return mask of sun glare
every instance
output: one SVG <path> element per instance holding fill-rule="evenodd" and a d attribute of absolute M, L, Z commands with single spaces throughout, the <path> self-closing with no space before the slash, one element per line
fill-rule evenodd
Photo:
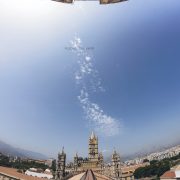
<path fill-rule="evenodd" d="M 37 18 L 42 16 L 45 15 L 49 14 L 52 10 L 52 5 L 51 1 L 45 0 L 5 0 L 0 3 L 0 4 L 3 9 L 6 9 L 6 12 L 3 12 L 7 14 L 7 12 L 8 12 L 10 16 L 14 14 L 17 16 L 18 15 L 22 17 L 20 18 Z"/>

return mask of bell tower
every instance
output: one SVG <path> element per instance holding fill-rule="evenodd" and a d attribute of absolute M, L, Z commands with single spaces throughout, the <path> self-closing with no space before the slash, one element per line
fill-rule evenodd
<path fill-rule="evenodd" d="M 66 159 L 66 155 L 64 151 L 64 147 L 63 146 L 62 153 L 59 153 L 58 156 L 57 164 L 56 171 L 56 178 L 54 179 L 59 180 L 60 180 L 64 178 L 65 177 L 65 173 Z"/>
<path fill-rule="evenodd" d="M 113 170 L 112 174 L 113 172 L 113 177 L 117 179 L 117 180 L 120 179 L 121 179 L 121 171 L 120 160 L 120 156 L 119 155 L 116 151 L 115 149 L 114 152 L 112 155 L 112 166 Z"/>
<path fill-rule="evenodd" d="M 94 133 L 93 131 L 89 139 L 89 161 L 96 161 L 94 162 L 98 161 L 99 154 L 98 153 L 98 137 L 96 137 Z"/>
<path fill-rule="evenodd" d="M 78 155 L 77 152 L 74 158 L 74 171 L 76 172 L 78 168 Z"/>

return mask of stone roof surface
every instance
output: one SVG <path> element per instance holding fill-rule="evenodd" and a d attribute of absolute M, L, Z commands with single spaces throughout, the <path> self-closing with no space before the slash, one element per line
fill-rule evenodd
<path fill-rule="evenodd" d="M 161 178 L 166 179 L 167 177 L 167 179 L 171 178 L 175 178 L 176 176 L 174 171 L 168 171 L 164 173 L 161 177 Z"/>
<path fill-rule="evenodd" d="M 24 180 L 46 180 L 43 178 L 39 178 L 26 175 L 22 173 L 18 173 L 17 170 L 17 169 L 5 167 L 0 166 L 0 174 L 4 174 L 3 175 L 12 177 L 17 179 Z"/>
<path fill-rule="evenodd" d="M 68 180 L 109 180 L 111 179 L 101 174 L 91 171 L 93 170 L 88 170 L 84 173 L 82 173 L 71 178 Z"/>
<path fill-rule="evenodd" d="M 81 174 L 76 175 L 69 179 L 70 180 L 80 180 L 85 173 L 81 173 Z"/>

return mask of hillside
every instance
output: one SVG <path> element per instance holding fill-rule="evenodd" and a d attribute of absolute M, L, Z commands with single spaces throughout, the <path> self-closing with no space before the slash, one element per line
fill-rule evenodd
<path fill-rule="evenodd" d="M 48 157 L 40 153 L 26 150 L 14 147 L 2 141 L 0 141 L 0 152 L 3 154 L 13 156 L 23 157 L 37 159 L 47 159 Z"/>

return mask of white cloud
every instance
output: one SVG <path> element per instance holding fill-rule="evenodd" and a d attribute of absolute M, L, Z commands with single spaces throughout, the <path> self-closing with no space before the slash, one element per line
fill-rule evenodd
<path fill-rule="evenodd" d="M 75 79 L 80 88 L 80 94 L 78 97 L 79 101 L 84 112 L 86 116 L 86 117 L 89 121 L 90 126 L 98 133 L 102 135 L 111 136 L 113 136 L 119 134 L 120 130 L 120 124 L 118 120 L 106 114 L 100 106 L 96 103 L 91 102 L 89 96 L 89 91 L 91 90 L 94 92 L 100 91 L 104 91 L 104 89 L 101 83 L 101 80 L 98 75 L 98 71 L 95 68 L 93 64 L 93 58 L 89 55 L 87 50 L 84 50 L 87 48 L 83 48 L 81 39 L 79 37 L 75 37 L 73 41 L 71 41 L 72 48 L 74 52 L 75 52 L 79 59 L 78 60 L 79 69 L 78 70 L 75 74 Z"/>

